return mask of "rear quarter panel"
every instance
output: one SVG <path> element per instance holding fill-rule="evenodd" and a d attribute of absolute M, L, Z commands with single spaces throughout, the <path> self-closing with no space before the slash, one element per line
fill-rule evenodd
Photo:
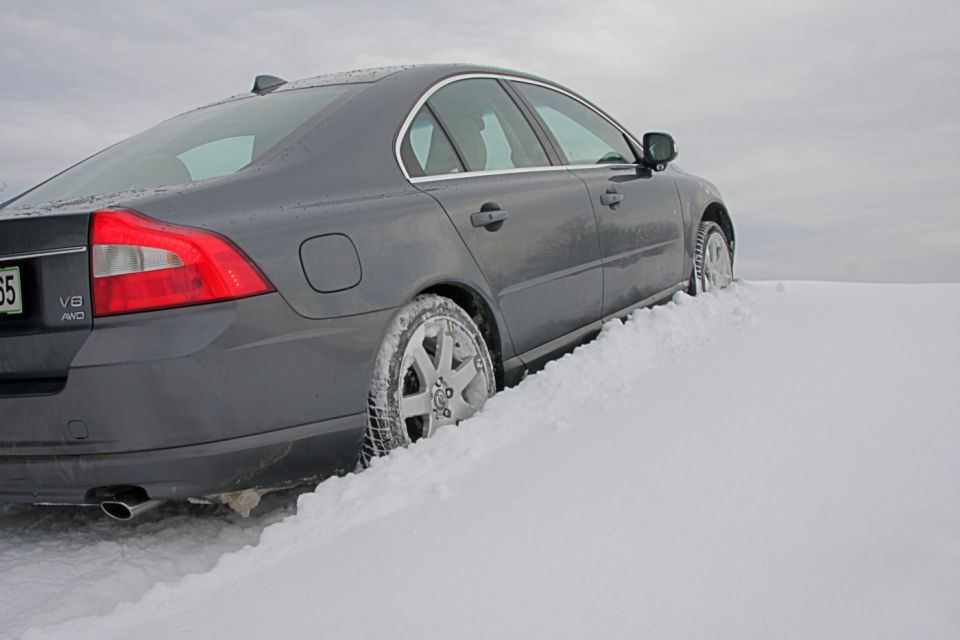
<path fill-rule="evenodd" d="M 297 200 L 289 198 L 263 198 L 264 191 L 278 192 L 277 185 L 284 177 L 263 175 L 236 183 L 220 197 L 213 193 L 150 203 L 135 203 L 135 208 L 150 216 L 218 231 L 231 239 L 257 264 L 296 313 L 309 319 L 331 319 L 399 307 L 410 301 L 418 292 L 438 283 L 462 284 L 480 294 L 494 313 L 502 338 L 505 358 L 513 355 L 506 328 L 483 276 L 445 212 L 432 197 L 412 188 L 383 193 L 354 194 L 324 201 Z M 329 234 L 345 234 L 356 248 L 361 267 L 360 283 L 350 289 L 328 293 L 317 292 L 310 284 L 301 264 L 300 247 L 308 239 Z M 226 207 L 221 204 L 227 197 L 232 204 Z"/>

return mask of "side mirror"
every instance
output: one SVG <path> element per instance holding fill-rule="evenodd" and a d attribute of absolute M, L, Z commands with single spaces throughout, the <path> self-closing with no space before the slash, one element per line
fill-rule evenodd
<path fill-rule="evenodd" d="M 657 171 L 662 171 L 668 163 L 674 160 L 678 155 L 676 143 L 673 138 L 669 134 L 658 132 L 648 132 L 643 135 L 642 143 L 643 145 L 643 160 L 644 164 Z"/>

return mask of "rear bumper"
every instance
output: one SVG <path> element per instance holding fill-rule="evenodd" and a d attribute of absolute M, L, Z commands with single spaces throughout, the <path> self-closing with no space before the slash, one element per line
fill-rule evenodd
<path fill-rule="evenodd" d="M 365 413 L 307 425 L 206 444 L 149 451 L 113 454 L 69 456 L 0 456 L 0 502 L 71 504 L 97 504 L 101 488 L 133 486 L 144 489 L 151 499 L 173 499 L 211 495 L 255 487 L 276 487 L 302 482 L 352 470 L 355 464 L 366 422 Z"/>
<path fill-rule="evenodd" d="M 89 503 L 94 489 L 111 486 L 140 486 L 153 498 L 193 497 L 253 487 L 271 487 L 353 468 L 358 457 L 365 421 L 367 391 L 374 360 L 393 309 L 324 321 L 299 317 L 277 293 L 237 301 L 99 319 L 74 358 L 63 388 L 54 393 L 31 395 L 0 390 L 0 501 Z"/>

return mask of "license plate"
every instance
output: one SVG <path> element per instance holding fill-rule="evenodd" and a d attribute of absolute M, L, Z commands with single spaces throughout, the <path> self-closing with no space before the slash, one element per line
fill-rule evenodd
<path fill-rule="evenodd" d="M 23 311 L 23 303 L 21 293 L 20 271 L 18 267 L 0 268 L 0 314 L 21 314 Z"/>

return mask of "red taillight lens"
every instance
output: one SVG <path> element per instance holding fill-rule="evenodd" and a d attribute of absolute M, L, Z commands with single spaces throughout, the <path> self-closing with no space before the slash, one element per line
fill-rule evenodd
<path fill-rule="evenodd" d="M 255 265 L 229 240 L 213 232 L 161 222 L 130 210 L 100 210 L 93 214 L 91 226 L 91 282 L 94 316 L 102 316 L 199 304 L 209 302 L 247 297 L 272 291 L 272 286 Z"/>

